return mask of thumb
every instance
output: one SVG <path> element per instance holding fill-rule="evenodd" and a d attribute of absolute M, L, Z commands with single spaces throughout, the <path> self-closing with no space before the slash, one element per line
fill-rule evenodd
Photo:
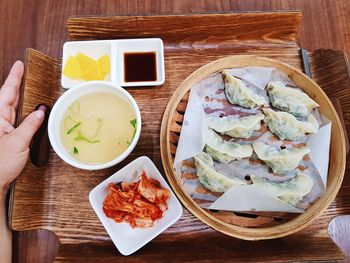
<path fill-rule="evenodd" d="M 25 118 L 21 124 L 13 131 L 14 135 L 19 137 L 18 138 L 27 146 L 29 146 L 30 142 L 31 142 L 32 138 L 41 125 L 44 119 L 45 115 L 44 111 L 41 109 L 38 110 L 33 112 Z"/>

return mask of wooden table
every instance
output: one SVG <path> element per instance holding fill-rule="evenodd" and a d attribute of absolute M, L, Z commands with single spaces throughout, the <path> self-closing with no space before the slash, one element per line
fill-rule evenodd
<path fill-rule="evenodd" d="M 303 11 L 303 21 L 299 33 L 299 45 L 309 50 L 325 47 L 350 51 L 350 2 L 345 0 L 337 1 L 318 0 L 282 1 L 219 1 L 179 1 L 172 3 L 166 0 L 160 1 L 148 1 L 144 0 L 126 1 L 55 1 L 13 0 L 13 1 L 0 1 L 0 9 L 1 13 L 0 20 L 1 25 L 0 32 L 0 81 L 4 80 L 12 63 L 17 59 L 23 59 L 24 48 L 33 47 L 53 57 L 60 57 L 62 45 L 67 39 L 65 24 L 68 17 L 74 15 L 160 14 L 179 13 L 216 12 L 241 11 L 260 11 L 298 9 Z M 54 249 L 44 237 L 48 237 L 45 231 L 18 233 L 15 239 L 15 259 L 19 262 L 46 262 L 53 258 Z M 334 229 L 345 223 L 344 219 L 332 225 Z M 278 246 L 278 242 L 270 242 L 274 246 Z M 347 242 L 345 235 L 342 242 Z M 291 238 L 291 246 L 295 240 Z M 340 191 L 350 191 L 344 188 Z M 245 246 L 243 241 L 241 249 Z M 301 254 L 308 251 L 300 251 Z M 134 260 L 138 259 L 136 254 Z M 92 249 L 87 246 L 87 250 Z"/>

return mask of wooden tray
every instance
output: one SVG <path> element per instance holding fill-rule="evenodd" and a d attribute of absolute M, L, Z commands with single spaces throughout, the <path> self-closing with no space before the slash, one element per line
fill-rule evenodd
<path fill-rule="evenodd" d="M 77 170 L 65 164 L 51 151 L 48 167 L 38 168 L 28 162 L 22 174 L 16 181 L 12 189 L 11 206 L 9 210 L 10 224 L 14 230 L 22 231 L 38 229 L 49 231 L 46 236 L 51 248 L 59 247 L 56 261 L 83 262 L 130 261 L 139 260 L 157 262 L 166 260 L 170 257 L 177 261 L 187 261 L 206 260 L 225 261 L 234 259 L 238 261 L 280 261 L 293 259 L 302 260 L 328 260 L 341 259 L 343 255 L 327 235 L 327 224 L 333 216 L 350 213 L 350 177 L 346 175 L 340 194 L 324 214 L 311 225 L 299 233 L 282 239 L 260 242 L 248 242 L 229 237 L 211 229 L 185 210 L 183 217 L 174 225 L 141 250 L 128 258 L 123 257 L 117 252 L 104 229 L 88 203 L 88 194 L 91 189 L 111 174 L 138 156 L 148 155 L 162 172 L 159 144 L 160 126 L 163 114 L 170 97 L 181 82 L 194 70 L 213 60 L 230 55 L 239 54 L 251 54 L 273 58 L 290 64 L 300 69 L 302 65 L 298 47 L 295 42 L 295 36 L 301 17 L 300 12 L 285 12 L 281 13 L 249 13 L 198 15 L 103 17 L 70 18 L 67 24 L 71 39 L 76 40 L 142 37 L 162 37 L 165 48 L 166 82 L 162 87 L 150 88 L 128 88 L 142 110 L 143 128 L 140 140 L 132 155 L 119 165 L 108 170 L 93 172 Z M 22 87 L 21 106 L 19 112 L 20 119 L 31 112 L 36 105 L 43 102 L 51 105 L 63 91 L 60 85 L 60 60 L 46 56 L 34 50 L 28 50 L 26 56 L 26 67 L 25 80 Z M 346 60 L 343 53 L 330 50 L 321 50 L 309 54 L 309 59 L 312 76 L 328 95 L 338 97 L 344 113 L 347 129 L 349 129 L 350 103 L 349 81 Z"/>

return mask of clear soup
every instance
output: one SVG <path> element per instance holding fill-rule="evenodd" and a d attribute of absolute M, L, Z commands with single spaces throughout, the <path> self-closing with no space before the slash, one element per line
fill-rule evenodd
<path fill-rule="evenodd" d="M 70 105 L 66 110 L 63 117 L 60 130 L 60 134 L 62 142 L 67 152 L 78 161 L 88 164 L 99 164 L 108 162 L 116 158 L 126 150 L 134 138 L 136 131 L 136 115 L 129 102 L 116 94 L 104 92 L 87 94 L 81 97 Z"/>

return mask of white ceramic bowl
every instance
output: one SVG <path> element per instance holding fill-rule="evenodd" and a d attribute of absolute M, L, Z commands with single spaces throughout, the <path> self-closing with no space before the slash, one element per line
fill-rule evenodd
<path fill-rule="evenodd" d="M 102 182 L 91 191 L 89 195 L 89 201 L 95 212 L 120 253 L 124 255 L 130 255 L 145 245 L 177 221 L 181 217 L 183 210 L 180 203 L 159 171 L 150 159 L 146 156 L 142 156 L 130 163 L 120 170 Z M 118 183 L 124 181 L 130 182 L 139 180 L 142 171 L 145 171 L 149 178 L 153 178 L 159 181 L 162 187 L 167 189 L 171 192 L 171 196 L 167 201 L 168 209 L 164 213 L 162 218 L 156 221 L 152 227 L 144 228 L 136 228 L 132 229 L 128 223 L 117 223 L 112 219 L 106 216 L 103 211 L 103 202 L 108 193 L 108 187 L 109 183 Z"/>
<path fill-rule="evenodd" d="M 125 159 L 134 149 L 139 139 L 141 131 L 141 116 L 139 108 L 136 102 L 130 94 L 124 89 L 111 83 L 103 81 L 89 81 L 81 84 L 65 92 L 56 102 L 51 111 L 48 123 L 48 131 L 49 139 L 53 149 L 62 160 L 71 165 L 78 168 L 88 170 L 96 170 L 108 168 L 113 166 Z M 100 164 L 89 164 L 83 163 L 73 158 L 66 150 L 61 141 L 60 134 L 60 126 L 65 110 L 71 104 L 82 96 L 88 94 L 101 92 L 101 91 L 115 94 L 123 98 L 129 102 L 135 113 L 137 121 L 136 133 L 134 139 L 126 150 L 116 158 L 108 162 Z"/>

